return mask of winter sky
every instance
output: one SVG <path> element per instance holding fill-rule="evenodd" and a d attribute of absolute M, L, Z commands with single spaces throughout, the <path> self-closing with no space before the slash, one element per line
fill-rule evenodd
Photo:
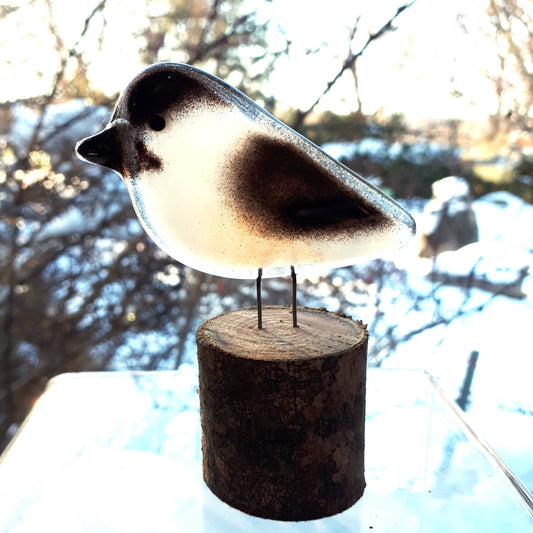
<path fill-rule="evenodd" d="M 456 21 L 459 9 L 467 14 L 471 29 L 481 25 L 484 19 L 483 2 L 472 0 L 437 2 L 433 0 L 418 0 L 399 16 L 395 24 L 397 31 L 372 44 L 358 64 L 363 112 L 371 114 L 381 110 L 386 114 L 401 112 L 411 118 L 457 118 L 483 120 L 496 106 L 493 88 L 481 71 L 494 68 L 489 39 L 481 39 L 465 33 Z M 401 1 L 391 0 L 354 2 L 350 0 L 329 0 L 326 5 L 318 0 L 274 0 L 270 3 L 248 0 L 250 8 L 259 8 L 259 17 L 273 21 L 273 28 L 281 27 L 292 43 L 290 57 L 282 59 L 270 81 L 269 89 L 277 100 L 293 107 L 304 108 L 312 103 L 339 69 L 347 52 L 348 33 L 360 14 L 358 37 L 353 41 L 352 50 L 356 53 L 370 32 L 376 32 L 395 12 Z M 102 52 L 96 52 L 102 19 L 95 16 L 92 26 L 79 47 L 92 61 L 91 72 L 95 85 L 112 94 L 122 89 L 140 69 L 133 35 L 145 19 L 146 9 L 144 0 L 112 0 L 106 4 L 107 35 Z M 57 59 L 50 53 L 51 37 L 43 43 L 30 35 L 45 28 L 48 14 L 44 3 L 20 10 L 21 27 L 11 26 L 19 34 L 2 44 L 4 58 L 9 56 L 11 65 L 0 65 L 0 75 L 5 82 L 0 87 L 0 101 L 27 97 L 37 93 L 52 81 Z M 86 3 L 74 12 L 68 0 L 52 0 L 53 10 L 59 32 L 66 46 L 72 46 L 80 35 L 85 19 L 94 7 Z M 355 110 L 354 79 L 348 71 L 318 109 L 330 109 L 340 114 Z M 156 0 L 149 4 L 150 15 L 157 15 L 168 3 Z M 270 34 L 272 47 L 283 44 L 274 28 Z M 36 70 L 44 70 L 44 77 L 38 78 Z M 464 94 L 459 98 L 452 97 L 454 91 Z"/>

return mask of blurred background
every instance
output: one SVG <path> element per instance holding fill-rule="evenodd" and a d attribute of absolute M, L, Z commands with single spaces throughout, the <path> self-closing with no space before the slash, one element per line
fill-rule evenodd
<path fill-rule="evenodd" d="M 533 352 L 529 333 L 533 318 L 533 4 L 525 0 L 374 1 L 318 0 L 104 0 L 75 4 L 66 0 L 0 0 L 0 451 L 9 442 L 50 378 L 60 373 L 82 371 L 196 369 L 195 330 L 204 320 L 226 310 L 255 304 L 255 283 L 209 276 L 181 265 L 156 248 L 143 232 L 135 216 L 124 185 L 116 174 L 78 161 L 73 151 L 77 141 L 103 127 L 121 90 L 144 66 L 161 61 L 185 62 L 211 72 L 238 88 L 279 118 L 393 196 L 417 218 L 418 235 L 406 248 L 383 258 L 301 279 L 299 303 L 343 312 L 369 324 L 369 366 L 425 369 L 435 376 L 450 398 L 466 410 L 473 424 L 531 490 L 533 486 L 533 403 L 532 398 Z M 289 280 L 276 279 L 264 281 L 265 304 L 289 304 Z"/>

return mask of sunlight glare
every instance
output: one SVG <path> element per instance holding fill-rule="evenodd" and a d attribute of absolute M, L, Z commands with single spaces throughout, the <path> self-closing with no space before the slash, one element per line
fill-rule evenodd
<path fill-rule="evenodd" d="M 457 22 L 458 11 L 464 12 L 475 25 L 481 26 L 485 17 L 484 8 L 477 0 L 451 0 L 447 2 L 417 2 L 400 15 L 394 25 L 397 29 L 371 45 L 357 63 L 360 93 L 364 114 L 400 112 L 411 117 L 483 119 L 495 109 L 496 101 L 493 85 L 482 72 L 491 72 L 498 67 L 493 62 L 495 43 L 490 39 L 476 39 L 462 30 Z M 357 52 L 363 45 L 369 34 L 378 30 L 394 13 L 401 3 L 397 0 L 381 2 L 353 2 L 349 0 L 330 0 L 326 7 L 317 0 L 273 1 L 265 4 L 250 0 L 244 3 L 248 9 L 258 9 L 258 19 L 271 21 L 269 37 L 273 49 L 280 49 L 284 42 L 280 27 L 291 42 L 289 57 L 280 57 L 266 88 L 282 105 L 303 109 L 312 105 L 338 71 L 348 51 L 348 33 L 361 15 L 352 51 Z M 109 0 L 103 14 L 97 14 L 76 49 L 88 61 L 91 83 L 108 95 L 119 93 L 142 68 L 138 57 L 139 35 L 146 23 L 145 15 L 158 16 L 168 8 L 167 1 L 155 1 L 146 6 L 145 0 Z M 3 28 L 4 33 L 11 31 L 16 37 L 3 42 L 3 54 L 11 60 L 0 66 L 0 76 L 10 83 L 4 83 L 0 91 L 0 101 L 15 100 L 49 92 L 61 57 L 54 51 L 55 43 L 48 26 L 48 12 L 43 2 L 22 7 L 11 25 Z M 67 47 L 73 47 L 79 39 L 85 20 L 93 7 L 72 10 L 70 0 L 52 0 L 52 10 L 59 35 Z M 348 70 L 317 107 L 317 111 L 331 110 L 339 114 L 354 112 L 357 107 L 352 74 Z M 454 91 L 465 95 L 459 98 L 453 95 Z M 25 38 L 19 38 L 22 27 Z"/>

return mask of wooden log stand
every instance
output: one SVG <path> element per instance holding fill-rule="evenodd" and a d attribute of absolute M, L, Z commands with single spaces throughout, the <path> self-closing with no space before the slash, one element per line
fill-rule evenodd
<path fill-rule="evenodd" d="M 341 512 L 353 505 L 362 495 L 364 488 L 364 441 L 367 335 L 366 327 L 360 322 L 319 309 L 299 308 L 297 328 L 292 327 L 291 307 L 263 307 L 263 329 L 257 329 L 256 307 L 232 311 L 210 319 L 199 328 L 197 334 L 199 368 L 204 480 L 214 494 L 233 507 L 252 515 L 270 519 L 293 521 L 317 519 Z"/>

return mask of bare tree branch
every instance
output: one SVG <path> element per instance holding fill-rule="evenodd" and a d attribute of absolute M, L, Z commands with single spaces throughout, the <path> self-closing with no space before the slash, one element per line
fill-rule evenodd
<path fill-rule="evenodd" d="M 236 36 L 243 35 L 247 32 L 243 28 L 247 21 L 253 17 L 254 13 L 249 13 L 240 17 L 220 36 L 209 42 L 201 42 L 194 48 L 194 53 L 190 55 L 188 62 L 189 64 L 194 65 L 208 57 L 214 54 L 214 52 L 228 43 L 230 38 Z M 215 2 L 214 8 L 218 6 L 218 2 Z M 204 39 L 207 32 L 203 34 Z"/>
<path fill-rule="evenodd" d="M 517 273 L 517 280 L 499 286 L 482 302 L 469 308 L 468 304 L 472 297 L 472 290 L 477 286 L 475 274 L 477 262 L 472 268 L 468 276 L 464 278 L 464 286 L 463 299 L 454 311 L 448 314 L 442 314 L 440 300 L 437 296 L 437 292 L 440 288 L 448 286 L 448 282 L 433 282 L 430 293 L 426 295 L 419 295 L 417 299 L 433 300 L 435 304 L 435 311 L 432 319 L 418 327 L 412 329 L 401 335 L 394 335 L 401 324 L 394 324 L 389 326 L 384 334 L 380 335 L 373 347 L 369 356 L 373 359 L 375 366 L 380 366 L 385 359 L 391 355 L 398 346 L 425 332 L 440 326 L 448 327 L 458 319 L 477 314 L 482 312 L 499 296 L 506 295 L 509 289 L 522 281 L 525 274 L 521 271 Z M 406 315 L 414 311 L 420 302 L 416 301 Z M 375 322 L 372 327 L 376 326 Z"/>
<path fill-rule="evenodd" d="M 87 17 L 84 22 L 82 30 L 77 40 L 64 56 L 54 78 L 51 90 L 45 98 L 41 108 L 39 118 L 34 128 L 31 140 L 27 149 L 32 150 L 34 146 L 38 145 L 40 132 L 41 132 L 46 115 L 48 107 L 56 95 L 61 82 L 64 77 L 69 60 L 77 54 L 78 47 L 86 34 L 94 17 L 105 8 L 107 0 L 101 0 Z M 55 31 L 56 43 L 56 47 L 63 43 L 55 29 L 55 24 L 51 21 L 51 28 Z M 50 12 L 51 14 L 51 7 L 49 3 Z"/>
<path fill-rule="evenodd" d="M 323 91 L 309 107 L 305 111 L 299 110 L 291 126 L 297 130 L 301 128 L 305 120 L 313 111 L 325 95 L 329 93 L 346 71 L 352 69 L 359 57 L 361 57 L 374 40 L 375 41 L 387 33 L 393 30 L 393 23 L 398 17 L 402 13 L 408 8 L 413 5 L 416 0 L 414 0 L 399 7 L 393 16 L 375 33 L 371 33 L 359 51 L 355 53 L 351 50 L 351 45 L 356 34 L 359 18 L 350 32 L 351 39 L 350 40 L 349 52 L 340 69 L 336 74 L 326 85 Z"/>
<path fill-rule="evenodd" d="M 527 130 L 531 129 L 531 122 L 530 113 L 533 106 L 533 11 L 527 1 L 513 0 L 508 1 L 500 0 L 489 0 L 487 12 L 493 31 L 488 35 L 498 43 L 504 44 L 507 50 L 507 54 L 500 54 L 500 66 L 501 74 L 487 77 L 494 83 L 499 105 L 495 118 L 496 122 L 494 126 L 496 130 L 506 120 L 512 120 L 520 129 Z M 509 76 L 508 70 L 511 66 L 515 71 L 519 81 L 513 80 L 514 76 Z M 501 102 L 506 101 L 506 109 L 502 110 Z"/>

